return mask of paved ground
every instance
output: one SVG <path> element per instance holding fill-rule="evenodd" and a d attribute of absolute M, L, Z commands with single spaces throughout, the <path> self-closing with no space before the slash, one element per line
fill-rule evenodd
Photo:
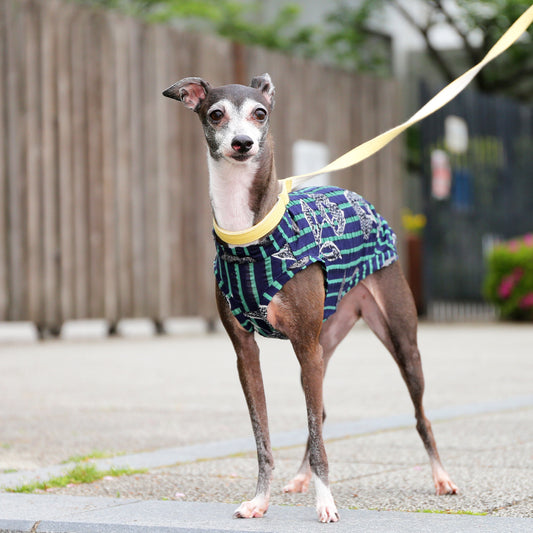
<path fill-rule="evenodd" d="M 118 339 L 83 342 L 51 341 L 43 343 L 0 345 L 0 487 L 13 487 L 36 477 L 45 478 L 67 468 L 61 462 L 102 449 L 117 457 L 96 462 L 101 466 L 120 463 L 149 468 L 146 474 L 102 480 L 93 484 L 56 489 L 49 494 L 27 496 L 0 492 L 0 531 L 11 523 L 12 531 L 30 531 L 36 521 L 42 520 L 39 531 L 116 531 L 122 515 L 134 516 L 137 508 L 141 517 L 123 527 L 169 527 L 180 530 L 296 531 L 303 519 L 307 532 L 314 516 L 312 495 L 281 495 L 281 488 L 298 467 L 305 438 L 305 407 L 298 379 L 298 366 L 287 342 L 261 341 L 263 366 L 276 459 L 273 504 L 291 507 L 272 507 L 268 520 L 252 526 L 249 521 L 220 521 L 240 500 L 251 496 L 255 487 L 256 463 L 245 404 L 239 386 L 230 342 L 222 335 L 133 339 Z M 461 531 L 524 531 L 533 529 L 533 352 L 533 327 L 493 324 L 481 326 L 422 325 L 420 339 L 426 377 L 426 405 L 434 421 L 434 429 L 445 466 L 461 490 L 460 496 L 434 497 L 427 458 L 413 426 L 412 410 L 406 389 L 391 358 L 365 327 L 357 327 L 339 349 L 330 366 L 326 382 L 327 430 L 332 489 L 341 513 L 342 531 L 354 531 L 354 523 L 371 532 L 370 524 L 382 524 L 375 531 Z M 87 510 L 65 530 L 57 525 L 76 515 L 71 506 Z M 487 513 L 488 517 L 430 514 L 426 512 Z M 87 527 L 88 515 L 101 517 Z M 146 504 L 154 511 L 147 516 Z"/>

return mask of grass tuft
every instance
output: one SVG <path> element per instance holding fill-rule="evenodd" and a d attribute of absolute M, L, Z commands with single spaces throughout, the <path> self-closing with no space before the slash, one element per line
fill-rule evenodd
<path fill-rule="evenodd" d="M 60 476 L 44 481 L 25 484 L 15 488 L 7 488 L 6 491 L 16 493 L 32 493 L 39 490 L 44 491 L 53 488 L 60 488 L 72 484 L 79 484 L 92 483 L 107 476 L 115 477 L 145 473 L 148 469 L 113 468 L 103 471 L 99 470 L 94 464 L 77 464 L 75 467 Z"/>
<path fill-rule="evenodd" d="M 421 509 L 416 511 L 414 511 L 419 513 L 438 514 L 462 515 L 481 516 L 485 516 L 488 514 L 485 512 L 476 512 L 465 510 L 447 510 L 425 509 Z"/>

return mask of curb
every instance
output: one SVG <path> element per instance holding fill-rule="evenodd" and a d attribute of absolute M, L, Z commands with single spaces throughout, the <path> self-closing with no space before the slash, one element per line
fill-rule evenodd
<path fill-rule="evenodd" d="M 340 509 L 341 520 L 332 526 L 321 524 L 317 521 L 314 509 L 307 507 L 271 506 L 266 516 L 262 519 L 248 520 L 232 519 L 236 504 L 132 500 L 111 498 L 90 498 L 69 496 L 0 494 L 0 532 L 13 533 L 164 533 L 178 532 L 199 533 L 255 532 L 262 533 L 303 533 L 324 532 L 327 527 L 334 528 L 335 533 L 362 532 L 368 533 L 379 532 L 417 533 L 430 532 L 448 533 L 469 532 L 483 533 L 494 532 L 525 533 L 533 530 L 533 519 L 477 516 L 358 510 Z"/>

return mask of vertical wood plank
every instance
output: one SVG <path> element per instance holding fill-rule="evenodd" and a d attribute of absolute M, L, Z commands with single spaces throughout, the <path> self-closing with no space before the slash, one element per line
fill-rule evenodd
<path fill-rule="evenodd" d="M 376 202 L 382 215 L 386 218 L 389 218 L 391 204 L 394 200 L 384 193 L 388 184 L 388 180 L 387 171 L 389 154 L 388 153 L 389 147 L 386 147 L 373 156 L 376 162 L 377 173 L 376 186 Z M 386 125 L 389 117 L 387 117 L 388 106 L 384 100 L 384 96 L 386 96 L 386 91 L 385 80 L 375 87 L 375 96 L 376 106 L 374 112 L 376 119 L 377 131 L 379 132 L 387 130 Z"/>
<path fill-rule="evenodd" d="M 170 211 L 168 226 L 170 241 L 170 276 L 171 316 L 182 316 L 187 314 L 186 302 L 187 270 L 187 250 L 184 239 L 184 228 L 186 224 L 184 209 L 186 194 L 186 186 L 185 177 L 192 171 L 189 166 L 190 156 L 187 150 L 190 139 L 188 132 L 193 130 L 195 117 L 167 98 L 163 98 L 165 111 L 167 115 L 168 137 L 166 147 L 166 157 L 168 158 Z M 165 88 L 190 72 L 190 55 L 193 51 L 191 45 L 191 40 L 188 35 L 176 30 L 168 30 L 167 39 L 167 55 L 169 59 L 168 75 L 162 88 Z"/>
<path fill-rule="evenodd" d="M 360 76 L 356 76 L 352 75 L 350 82 L 350 96 L 349 111 L 350 115 L 349 120 L 351 132 L 350 139 L 352 148 L 364 142 L 363 134 L 364 128 L 363 123 L 362 100 L 362 82 Z M 350 181 L 347 187 L 351 190 L 362 194 L 364 186 L 364 169 L 361 163 L 351 169 L 350 177 Z"/>
<path fill-rule="evenodd" d="M 199 264 L 200 258 L 200 247 L 197 240 L 199 233 L 200 221 L 202 211 L 196 203 L 200 200 L 196 192 L 196 182 L 204 177 L 204 173 L 197 159 L 198 153 L 198 147 L 203 140 L 198 134 L 199 132 L 197 117 L 187 112 L 184 132 L 187 137 L 183 146 L 184 166 L 183 172 L 184 194 L 182 200 L 182 232 L 184 254 L 182 258 L 184 269 L 183 290 L 182 294 L 184 298 L 184 311 L 195 315 L 199 314 L 201 296 L 199 276 L 201 268 Z M 217 80 L 213 73 L 205 62 L 206 57 L 203 39 L 196 35 L 191 35 L 191 44 L 192 48 L 188 58 L 196 57 L 202 65 L 202 76 L 207 79 Z M 189 68 L 192 68 L 192 62 L 189 58 Z M 218 84 L 218 80 L 214 83 Z"/>
<path fill-rule="evenodd" d="M 117 200 L 115 183 L 116 179 L 115 170 L 117 146 L 116 118 L 114 101 L 115 87 L 118 83 L 116 76 L 115 36 L 113 30 L 116 20 L 112 12 L 102 22 L 102 61 L 101 65 L 102 87 L 102 167 L 102 209 L 103 241 L 103 263 L 102 267 L 103 277 L 103 316 L 114 324 L 118 319 L 117 246 L 116 217 L 115 207 Z"/>
<path fill-rule="evenodd" d="M 19 202 L 15 209 L 20 213 L 18 217 L 20 226 L 18 230 L 19 236 L 18 244 L 19 266 L 21 278 L 21 284 L 17 295 L 20 300 L 20 316 L 27 316 L 28 312 L 28 239 L 26 209 L 28 187 L 27 174 L 27 155 L 28 145 L 26 141 L 27 125 L 26 103 L 25 98 L 26 88 L 31 79 L 27 74 L 25 67 L 27 42 L 25 36 L 30 30 L 28 26 L 31 16 L 28 10 L 29 3 L 25 2 L 18 5 L 16 42 L 17 58 L 17 71 L 20 108 L 18 112 L 19 150 L 19 174 L 16 178 Z"/>
<path fill-rule="evenodd" d="M 24 141 L 26 145 L 25 155 L 26 159 L 25 169 L 26 173 L 26 200 L 25 204 L 27 223 L 27 240 L 26 244 L 27 254 L 28 314 L 27 319 L 39 323 L 44 322 L 44 302 L 42 273 L 44 248 L 43 244 L 42 211 L 42 181 L 41 176 L 42 160 L 41 139 L 42 134 L 41 119 L 42 115 L 41 110 L 42 105 L 40 84 L 35 84 L 31 80 L 42 78 L 41 61 L 40 55 L 42 10 L 40 5 L 29 1 L 26 6 L 27 10 L 26 27 L 24 34 L 25 44 L 25 78 L 31 82 L 25 84 L 24 96 L 26 109 L 25 120 L 25 134 Z"/>
<path fill-rule="evenodd" d="M 89 257 L 88 234 L 88 197 L 87 174 L 88 165 L 87 112 L 87 89 L 85 66 L 89 57 L 86 52 L 88 11 L 80 9 L 72 21 L 72 36 L 70 60 L 71 64 L 73 97 L 72 102 L 72 178 L 73 200 L 71 208 L 71 216 L 73 220 L 74 268 L 74 312 L 72 318 L 85 318 L 89 316 Z"/>
<path fill-rule="evenodd" d="M 9 138 L 7 133 L 7 123 L 5 110 L 7 106 L 6 76 L 1 74 L 0 79 L 0 320 L 5 321 L 9 315 L 9 307 L 7 271 L 8 256 L 7 255 L 8 239 L 6 218 L 7 192 L 6 182 L 7 182 L 6 162 L 8 149 L 7 148 Z M 7 73 L 7 48 L 8 44 L 7 37 L 8 12 L 6 2 L 0 0 L 0 73 Z"/>
<path fill-rule="evenodd" d="M 72 126 L 72 102 L 74 95 L 72 80 L 73 76 L 70 59 L 72 40 L 78 38 L 77 34 L 72 35 L 72 25 L 75 20 L 76 8 L 71 4 L 63 6 L 58 14 L 57 29 L 57 91 L 59 104 L 57 111 L 58 137 L 58 165 L 59 243 L 60 254 L 59 275 L 59 291 L 60 321 L 67 320 L 75 316 L 74 296 L 74 222 L 72 206 L 74 202 L 72 174 L 73 170 L 72 155 L 73 151 L 72 140 L 73 135 Z"/>
<path fill-rule="evenodd" d="M 156 118 L 156 96 L 157 92 L 154 86 L 157 65 L 155 36 L 159 28 L 153 25 L 144 27 L 144 35 L 143 44 L 140 51 L 143 57 L 143 72 L 139 80 L 141 87 L 142 111 L 142 146 L 144 154 L 143 163 L 141 195 L 144 203 L 145 219 L 144 226 L 145 236 L 143 256 L 145 263 L 144 279 L 145 287 L 144 300 L 141 305 L 141 316 L 147 316 L 154 319 L 160 319 L 158 311 L 159 289 L 159 250 L 158 241 L 162 236 L 158 235 L 158 210 L 159 206 L 158 197 L 159 182 L 158 175 L 158 159 L 157 155 L 158 133 Z"/>
<path fill-rule="evenodd" d="M 161 94 L 163 89 L 167 87 L 168 77 L 168 30 L 164 27 L 160 27 L 154 36 L 155 56 L 155 64 L 156 70 L 154 78 L 154 83 L 151 87 L 155 101 L 155 114 L 152 118 L 157 128 L 157 141 L 155 149 L 157 160 L 157 176 L 153 178 L 157 185 L 156 232 L 154 236 L 157 247 L 157 254 L 159 258 L 158 279 L 158 285 L 153 291 L 157 291 L 158 299 L 157 318 L 163 319 L 171 316 L 171 306 L 170 277 L 171 273 L 170 256 L 171 241 L 169 237 L 170 226 L 169 217 L 171 211 L 169 183 L 169 167 L 167 155 L 169 135 L 169 125 L 166 110 L 166 99 Z"/>
<path fill-rule="evenodd" d="M 131 206 L 131 140 L 130 133 L 132 126 L 129 110 L 131 106 L 129 89 L 130 81 L 130 37 L 130 21 L 126 18 L 119 17 L 114 23 L 116 79 L 114 90 L 114 103 L 116 118 L 116 162 L 115 170 L 117 207 L 116 224 L 116 234 L 118 251 L 117 260 L 117 277 L 119 301 L 118 306 L 118 316 L 123 317 L 133 316 L 133 283 L 131 259 L 132 255 Z"/>
<path fill-rule="evenodd" d="M 351 84 L 351 76 L 345 73 L 338 73 L 333 70 L 328 68 L 324 73 L 326 78 L 324 84 L 329 80 L 335 79 L 335 96 L 336 106 L 330 100 L 326 104 L 324 111 L 326 118 L 326 130 L 328 133 L 328 145 L 330 146 L 331 160 L 335 159 L 354 147 L 353 142 L 353 136 L 351 130 L 351 105 L 352 95 L 350 94 Z M 331 177 L 331 183 L 339 187 L 350 188 L 354 169 L 352 168 L 334 173 Z"/>
<path fill-rule="evenodd" d="M 198 271 L 197 264 L 199 260 L 196 236 L 197 226 L 195 221 L 200 221 L 202 210 L 194 203 L 197 199 L 194 190 L 195 180 L 202 179 L 202 170 L 198 170 L 198 147 L 204 145 L 196 115 L 182 108 L 179 115 L 181 140 L 179 156 L 180 160 L 180 212 L 181 218 L 180 222 L 181 236 L 180 248 L 176 257 L 177 295 L 180 299 L 182 314 L 198 315 Z M 192 57 L 203 59 L 201 43 L 201 38 L 196 35 L 189 35 L 187 40 L 188 44 L 182 50 L 182 66 L 186 68 L 184 76 L 188 76 L 192 68 Z M 199 73 L 203 78 L 210 79 L 210 72 L 206 69 L 204 63 L 204 72 Z"/>
<path fill-rule="evenodd" d="M 22 193 L 23 182 L 20 178 L 21 174 L 22 141 L 21 136 L 21 68 L 22 64 L 20 41 L 22 35 L 21 20 L 23 16 L 22 9 L 23 5 L 8 1 L 6 13 L 7 17 L 5 31 L 8 43 L 6 50 L 7 73 L 6 78 L 6 88 L 7 92 L 6 109 L 7 120 L 6 129 L 9 140 L 6 157 L 7 165 L 7 197 L 8 203 L 6 207 L 7 215 L 8 245 L 8 281 L 9 307 L 8 320 L 22 320 L 24 316 L 24 288 L 25 282 L 23 256 L 23 231 Z"/>
<path fill-rule="evenodd" d="M 57 111 L 57 61 L 55 35 L 55 23 L 57 12 L 60 8 L 59 2 L 52 0 L 46 4 L 43 12 L 41 58 L 43 83 L 41 88 L 42 92 L 42 169 L 43 191 L 43 237 L 44 251 L 43 262 L 45 325 L 49 327 L 57 327 L 59 318 L 57 301 L 58 279 L 58 240 L 57 197 L 56 193 L 57 179 L 57 125 L 56 121 Z"/>
<path fill-rule="evenodd" d="M 376 81 L 368 76 L 361 76 L 361 121 L 363 142 L 368 140 L 375 136 L 378 130 L 376 123 L 375 110 L 375 101 Z M 377 182 L 378 177 L 376 160 L 374 156 L 361 163 L 363 178 L 363 189 L 361 192 L 368 200 L 374 204 L 378 205 Z"/>
<path fill-rule="evenodd" d="M 132 254 L 131 260 L 133 274 L 132 309 L 132 316 L 138 317 L 143 316 L 143 304 L 145 300 L 146 288 L 145 280 L 146 272 L 146 258 L 144 253 L 146 236 L 145 231 L 145 204 L 143 196 L 143 168 L 142 125 L 142 70 L 144 66 L 142 59 L 142 52 L 144 29 L 138 22 L 132 20 L 129 26 L 130 33 L 129 38 L 130 67 L 129 78 L 130 104 L 129 113 L 134 126 L 126 134 L 130 135 L 131 149 L 131 200 L 132 216 L 131 220 Z"/>
<path fill-rule="evenodd" d="M 103 18 L 101 12 L 95 12 L 89 17 L 86 49 L 88 54 L 86 83 L 87 87 L 88 127 L 88 170 L 89 254 L 89 317 L 100 317 L 105 316 L 104 307 L 104 295 L 103 248 L 104 244 L 103 227 L 103 198 L 102 143 L 103 121 L 109 118 L 102 115 L 102 69 L 101 62 L 103 55 L 102 28 Z"/>

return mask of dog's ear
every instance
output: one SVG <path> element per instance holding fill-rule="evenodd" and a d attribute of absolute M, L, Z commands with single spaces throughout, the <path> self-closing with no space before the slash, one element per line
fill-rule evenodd
<path fill-rule="evenodd" d="M 273 84 L 269 74 L 266 73 L 259 76 L 254 77 L 251 81 L 250 87 L 256 88 L 262 91 L 265 97 L 273 109 L 274 105 L 274 100 L 275 88 Z"/>
<path fill-rule="evenodd" d="M 196 112 L 197 112 L 201 103 L 205 98 L 210 89 L 210 84 L 202 79 L 197 77 L 188 77 L 177 82 L 168 88 L 163 93 L 163 95 L 180 101 L 188 108 Z"/>

